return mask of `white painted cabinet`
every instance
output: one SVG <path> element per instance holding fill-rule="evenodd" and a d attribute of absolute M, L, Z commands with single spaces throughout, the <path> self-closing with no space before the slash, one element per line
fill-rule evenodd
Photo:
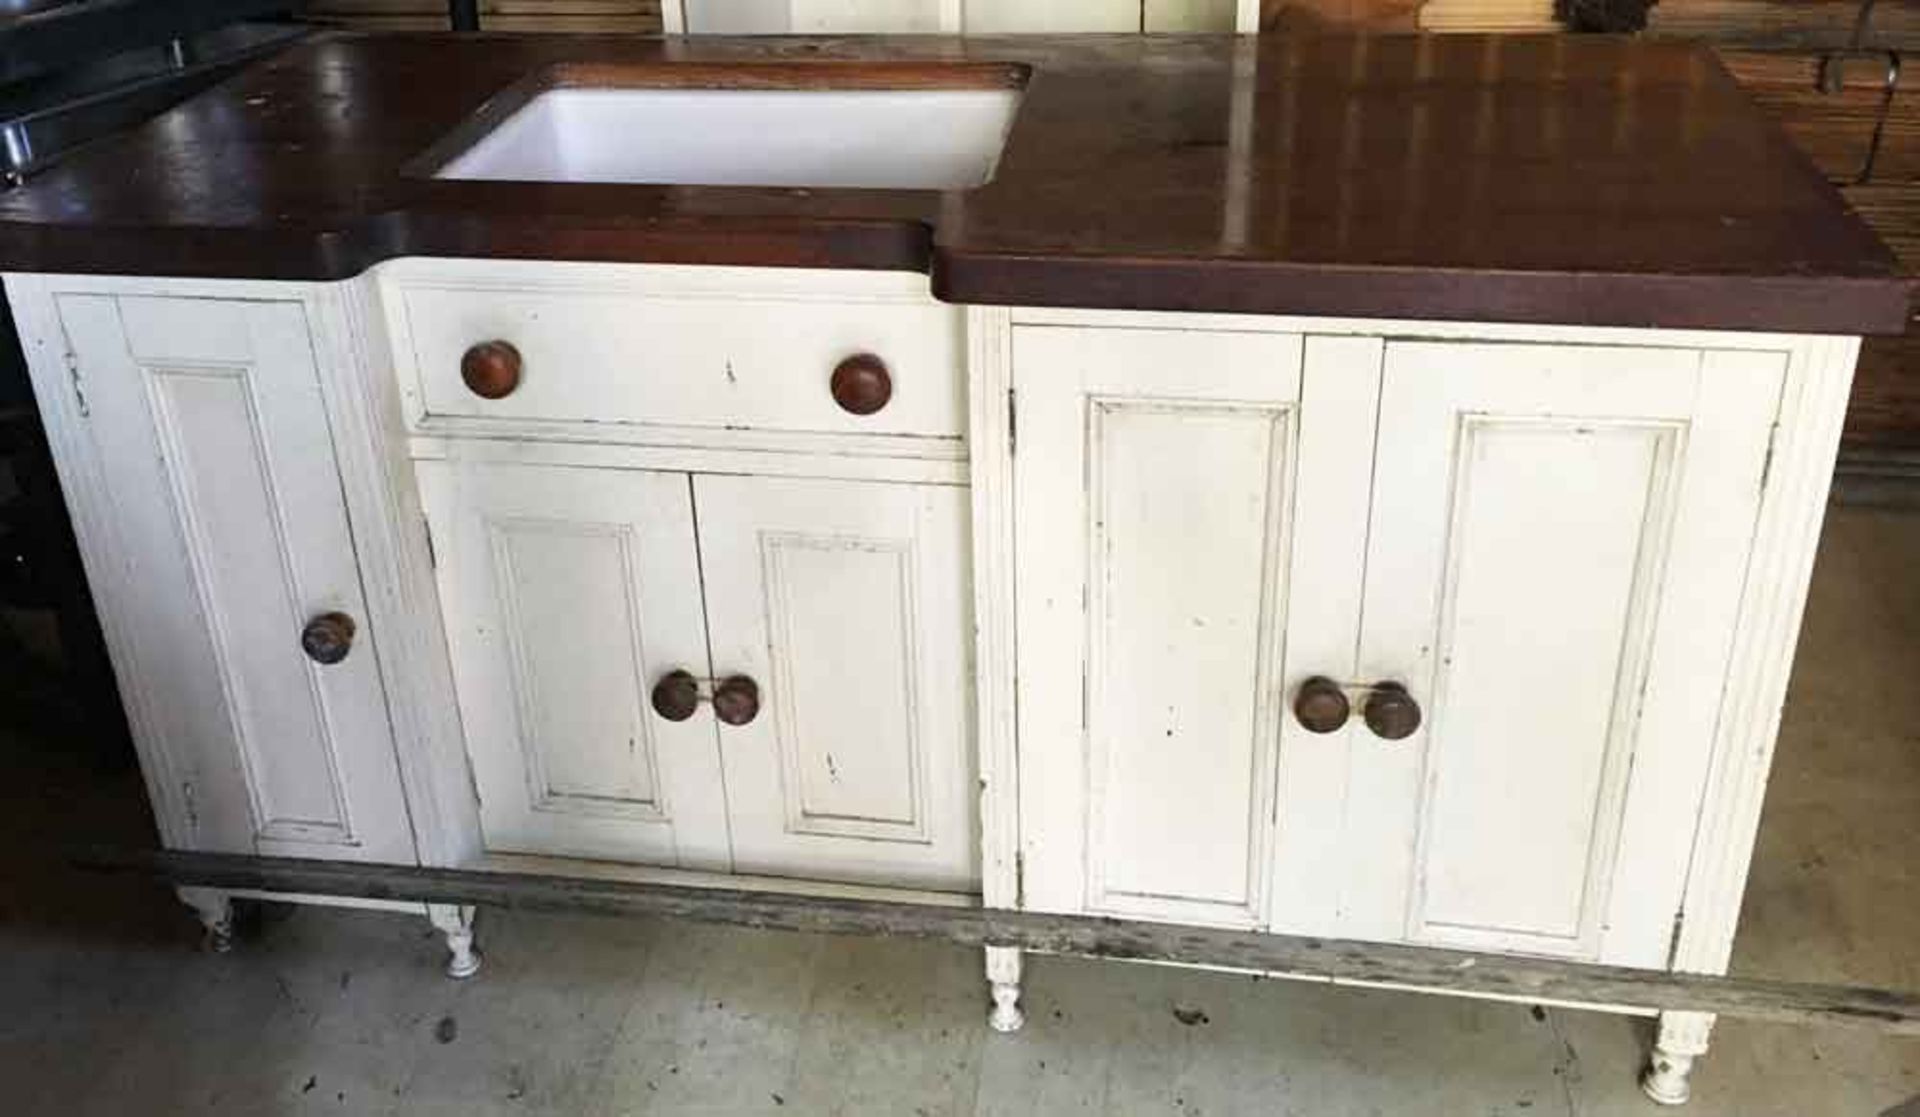
<path fill-rule="evenodd" d="M 1033 907 L 1251 925 L 1262 923 L 1283 681 L 1281 635 L 1286 611 L 1293 504 L 1300 474 L 1300 339 L 1278 334 L 1042 328 L 1015 332 L 1014 361 L 1019 429 L 1015 462 L 1022 817 L 1026 901 Z"/>
<path fill-rule="evenodd" d="M 8 276 L 8 288 L 166 843 L 175 848 L 565 872 L 596 873 L 1025 908 L 1725 972 L 1857 340 L 1806 336 L 944 306 L 911 274 L 497 261 L 397 261 L 338 285 Z M 1672 1099 L 1712 1020 L 1683 1012 L 1664 1019 L 1652 1092 Z M 1019 951 L 987 948 L 995 1028 L 1019 1027 Z M 475 970 L 467 908 L 428 905 L 461 977 Z M 211 928 L 225 929 L 224 894 L 188 889 Z M 1322 706 L 1296 708 L 1317 678 Z"/>
<path fill-rule="evenodd" d="M 731 476 L 693 478 L 714 677 L 744 674 L 760 683 L 762 710 L 751 723 L 719 727 L 736 871 L 761 874 L 820 877 L 959 891 L 977 889 L 979 837 L 974 784 L 965 490 L 959 487 Z"/>
<path fill-rule="evenodd" d="M 711 718 L 672 722 L 656 716 L 648 703 L 652 682 L 676 668 L 709 675 L 690 487 L 684 474 L 547 467 L 422 462 L 418 471 L 432 527 L 456 684 L 488 849 L 622 860 L 726 871 L 730 866 L 725 804 Z"/>
<path fill-rule="evenodd" d="M 972 795 L 964 490 L 955 487 L 494 464 L 421 462 L 419 470 L 436 545 L 455 673 L 488 850 L 597 858 L 705 870 L 960 890 L 976 887 L 978 834 Z M 760 709 L 742 725 L 724 722 L 709 703 L 675 722 L 651 706 L 650 691 L 674 670 L 702 679 L 703 698 L 727 677 L 754 680 Z"/>
<path fill-rule="evenodd" d="M 1755 523 L 1767 447 L 1781 399 L 1785 362 L 1782 354 L 1601 346 L 1389 341 L 1385 346 L 1356 679 L 1404 681 L 1426 714 L 1420 732 L 1401 741 L 1382 741 L 1356 720 L 1342 737 L 1348 753 L 1339 924 L 1347 934 L 1659 966 L 1669 957 Z"/>
<path fill-rule="evenodd" d="M 1503 344 L 1258 332 L 1034 326 L 1014 329 L 1010 352 L 1018 422 L 1013 464 L 1021 835 L 1028 906 L 1663 965 L 1672 944 L 1785 367 L 1781 353 L 1573 344 Z M 1310 732 L 1288 707 L 1316 675 L 1342 683 L 1353 715 L 1334 732 Z M 1380 683 L 1404 685 L 1424 717 L 1412 735 L 1386 740 L 1362 716 Z"/>
<path fill-rule="evenodd" d="M 394 862 L 414 861 L 413 839 L 397 766 L 378 660 L 380 652 L 366 609 L 306 309 L 300 302 L 137 297 L 71 292 L 46 300 L 15 288 L 16 303 L 42 316 L 23 332 L 34 346 L 36 389 L 49 414 L 94 589 L 164 839 L 173 848 Z M 303 651 L 303 632 L 311 619 L 334 612 L 353 620 L 350 644 L 338 662 L 320 663 Z"/>

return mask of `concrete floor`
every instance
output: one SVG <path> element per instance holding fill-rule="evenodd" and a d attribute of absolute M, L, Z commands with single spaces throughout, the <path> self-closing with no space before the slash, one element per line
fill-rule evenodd
<path fill-rule="evenodd" d="M 0 1113 L 9 1114 L 668 1114 L 997 1114 L 1603 1115 L 1659 1113 L 1635 1088 L 1648 1025 L 1628 1018 L 1105 963 L 1039 958 L 1029 966 L 1027 1030 L 1013 1037 L 988 1033 L 978 954 L 946 945 L 805 937 L 639 921 L 482 913 L 486 972 L 464 985 L 441 978 L 442 949 L 421 918 L 323 909 L 271 909 L 229 957 L 197 953 L 197 925 L 154 885 L 74 877 L 43 854 L 73 838 L 140 842 L 147 834 L 131 779 L 66 756 L 14 747 L 0 772 L 14 801 L 0 822 Z M 1829 520 L 1735 967 L 1744 974 L 1920 987 L 1920 890 L 1914 888 L 1920 788 L 1920 517 L 1840 509 Z M 1697 1076 L 1693 1115 L 1920 1115 L 1920 1040 L 1726 1021 Z"/>

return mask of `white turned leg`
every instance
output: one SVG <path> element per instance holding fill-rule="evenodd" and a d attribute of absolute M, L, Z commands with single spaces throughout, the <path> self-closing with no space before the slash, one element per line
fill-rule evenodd
<path fill-rule="evenodd" d="M 224 954 L 232 950 L 233 942 L 233 920 L 231 895 L 225 891 L 207 888 L 182 886 L 175 889 L 178 898 L 195 911 L 204 929 L 203 945 L 211 952 Z"/>
<path fill-rule="evenodd" d="M 1706 1053 L 1712 1028 L 1716 1018 L 1714 1014 L 1691 1012 L 1662 1012 L 1659 1017 L 1658 1034 L 1648 1067 L 1642 1079 L 1643 1092 L 1652 1100 L 1662 1105 L 1679 1106 L 1690 1099 L 1690 1077 L 1697 1059 Z"/>
<path fill-rule="evenodd" d="M 986 976 L 990 984 L 992 1007 L 989 1017 L 989 1025 L 999 1033 L 1011 1033 L 1019 1030 L 1025 1022 L 1025 1016 L 1019 1005 L 1021 993 L 1022 953 L 1018 948 L 989 946 L 984 948 Z"/>
<path fill-rule="evenodd" d="M 463 905 L 427 904 L 428 920 L 443 934 L 449 953 L 449 958 L 445 972 L 449 978 L 465 979 L 477 973 L 481 967 L 481 955 L 474 945 L 473 924 L 475 907 Z"/>

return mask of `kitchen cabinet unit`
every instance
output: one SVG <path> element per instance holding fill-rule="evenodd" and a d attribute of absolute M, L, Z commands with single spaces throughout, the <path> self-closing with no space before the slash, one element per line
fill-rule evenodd
<path fill-rule="evenodd" d="M 434 461 L 420 471 L 437 537 L 450 542 L 441 567 L 455 667 L 489 850 L 630 860 L 700 869 L 914 884 L 970 890 L 976 883 L 967 672 L 965 491 L 955 487 L 489 464 L 440 469 Z M 663 707 L 682 672 L 717 689 L 733 678 L 751 689 L 751 704 L 731 715 L 718 704 L 682 715 Z"/>
<path fill-rule="evenodd" d="M 412 859 L 414 849 L 386 719 L 376 637 L 356 623 L 366 612 L 304 308 L 299 302 L 231 302 L 75 293 L 55 298 L 46 324 L 67 339 L 65 391 L 54 399 L 99 472 L 67 483 L 95 487 L 110 504 L 110 515 L 86 524 L 91 580 L 119 639 L 130 714 L 153 751 L 147 773 L 169 841 L 192 848 L 375 860 Z"/>
<path fill-rule="evenodd" d="M 1021 748 L 1022 830 L 1028 901 L 1040 907 L 1661 965 L 1670 947 L 1760 493 L 1787 362 L 1779 353 L 1637 345 L 1403 339 L 1268 331 L 1155 329 L 1018 325 L 1011 344 L 1021 443 L 1014 467 L 1020 741 L 1081 741 L 1081 748 Z M 1351 707 L 1346 718 L 1307 711 L 1317 692 Z"/>
<path fill-rule="evenodd" d="M 1902 325 L 1908 292 L 1888 256 L 1699 51 L 1665 44 L 1376 38 L 635 42 L 328 38 L 0 198 L 0 254 L 167 847 L 927 901 L 1720 974 L 1726 966 L 1859 335 Z M 890 66 L 1021 93 L 992 183 L 948 192 L 446 181 L 393 154 L 438 150 L 485 95 L 563 62 L 658 85 L 690 64 L 702 83 L 794 81 L 794 50 L 822 73 L 895 91 Z M 208 186 L 167 206 L 128 188 L 127 165 L 175 158 L 180 135 L 208 135 Z M 1645 1089 L 1679 1103 L 1713 1017 L 1666 1011 Z M 355 124 L 295 109 L 256 130 L 254 104 L 288 104 L 319 75 L 352 77 Z M 409 110 L 386 74 L 406 60 L 460 74 L 475 96 Z M 1021 952 L 987 946 L 992 1027 L 1020 1028 Z M 412 904 L 446 934 L 455 976 L 476 972 L 470 908 Z M 1364 159 L 1328 158 L 1336 119 L 1347 144 L 1427 145 L 1383 184 Z M 284 145 L 308 134 L 359 154 L 315 178 Z M 1466 104 L 1488 117 L 1484 133 L 1402 125 Z M 1720 221 L 1656 186 L 1670 180 L 1718 191 Z M 182 889 L 221 942 L 227 893 Z M 1092 111 L 1133 97 L 1144 107 L 1131 125 Z M 1692 115 L 1685 135 L 1653 126 L 1670 109 Z"/>

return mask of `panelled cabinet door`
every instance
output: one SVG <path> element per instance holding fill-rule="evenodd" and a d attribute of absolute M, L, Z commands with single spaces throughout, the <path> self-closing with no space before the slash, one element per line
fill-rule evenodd
<path fill-rule="evenodd" d="M 1563 955 L 1629 965 L 1663 966 L 1683 885 L 1785 366 L 1784 355 L 1579 346 L 1388 341 L 1385 354 L 1359 668 L 1361 680 L 1403 682 L 1424 711 L 1419 731 L 1396 741 L 1356 731 L 1346 797 L 1343 921 L 1348 934 L 1473 948 Z"/>
<path fill-rule="evenodd" d="M 719 726 L 736 870 L 744 872 L 971 891 L 979 881 L 972 716 L 966 491 L 956 487 L 842 481 L 696 476 L 699 540 L 715 676 L 753 678 L 761 705 L 750 721 Z"/>
<path fill-rule="evenodd" d="M 689 484 L 685 474 L 421 461 L 419 480 L 432 528 L 457 690 L 489 850 L 596 857 L 718 871 L 731 868 L 712 709 L 703 703 L 684 720 L 669 721 L 652 708 L 651 690 L 665 674 L 682 669 L 704 682 L 709 673 Z"/>
<path fill-rule="evenodd" d="M 1352 635 L 1302 629 L 1297 663 L 1285 663 L 1293 601 L 1319 619 L 1328 600 L 1352 602 L 1363 540 L 1357 515 L 1341 502 L 1364 501 L 1377 346 L 1337 342 L 1324 354 L 1335 364 L 1358 364 L 1359 376 L 1321 378 L 1316 398 L 1302 399 L 1303 340 L 1295 335 L 1020 326 L 1012 339 L 1018 437 L 1014 457 L 1023 897 L 1027 907 L 1245 926 L 1263 923 L 1272 866 L 1274 797 L 1288 693 L 1306 673 L 1342 677 L 1351 666 Z M 1294 513 L 1310 486 L 1326 496 L 1327 531 L 1315 536 Z M 1302 410 L 1329 437 L 1303 441 Z"/>
<path fill-rule="evenodd" d="M 80 408 L 114 512 L 111 553 L 87 555 L 164 834 L 170 845 L 225 852 L 406 862 L 416 859 L 381 684 L 305 311 L 296 303 L 67 295 L 56 303 L 83 401 Z M 350 644 L 337 624 L 332 630 L 338 662 L 320 663 L 303 651 L 303 631 L 314 617 L 341 613 L 354 620 Z"/>

